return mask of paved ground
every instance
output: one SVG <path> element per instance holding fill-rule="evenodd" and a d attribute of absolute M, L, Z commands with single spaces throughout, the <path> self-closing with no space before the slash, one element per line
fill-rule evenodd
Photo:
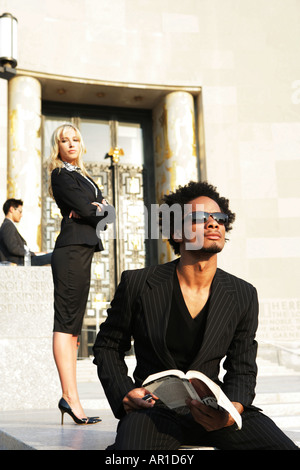
<path fill-rule="evenodd" d="M 111 412 L 96 373 L 96 368 L 90 360 L 78 361 L 78 372 L 79 390 L 83 405 L 87 413 L 94 416 L 99 414 L 102 419 L 101 423 L 90 426 L 81 426 L 75 425 L 69 416 L 65 415 L 63 427 L 61 425 L 59 409 L 35 410 L 21 410 L 0 412 L 0 449 L 13 450 L 33 449 L 40 450 L 103 450 L 114 441 L 115 431 L 117 423 Z M 264 412 L 268 415 L 300 446 L 300 372 L 278 366 L 264 360 L 259 360 L 259 374 L 255 404 L 263 408 Z M 133 362 L 129 359 L 129 370 L 133 369 Z"/>

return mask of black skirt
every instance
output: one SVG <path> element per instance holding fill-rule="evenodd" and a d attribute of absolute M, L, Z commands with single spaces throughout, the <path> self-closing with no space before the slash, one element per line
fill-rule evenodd
<path fill-rule="evenodd" d="M 90 287 L 91 267 L 92 260 L 95 250 L 95 246 L 79 245 L 71 245 L 54 249 L 51 262 L 54 287 L 54 332 L 61 332 L 78 336 L 81 331 L 84 316 Z"/>

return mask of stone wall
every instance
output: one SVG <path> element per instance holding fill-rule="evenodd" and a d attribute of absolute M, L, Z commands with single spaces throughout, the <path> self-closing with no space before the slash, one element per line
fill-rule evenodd
<path fill-rule="evenodd" d="M 51 267 L 22 267 L 0 266 L 0 273 L 0 397 L 0 410 L 35 409 L 49 408 L 56 406 L 61 393 L 59 381 L 52 353 L 53 303 L 53 287 Z"/>

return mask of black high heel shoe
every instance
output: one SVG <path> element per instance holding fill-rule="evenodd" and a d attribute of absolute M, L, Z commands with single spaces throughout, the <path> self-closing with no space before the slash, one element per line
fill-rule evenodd
<path fill-rule="evenodd" d="M 101 418 L 97 417 L 93 417 L 83 418 L 81 419 L 76 416 L 67 402 L 64 398 L 61 398 L 58 404 L 58 406 L 61 412 L 61 423 L 63 426 L 63 421 L 64 413 L 66 413 L 70 415 L 76 424 L 83 425 L 95 424 L 102 421 Z"/>

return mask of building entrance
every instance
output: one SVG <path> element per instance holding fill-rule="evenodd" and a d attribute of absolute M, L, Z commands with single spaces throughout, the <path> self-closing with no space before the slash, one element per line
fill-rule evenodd
<path fill-rule="evenodd" d="M 47 159 L 50 153 L 51 136 L 55 128 L 64 122 L 72 122 L 80 129 L 87 149 L 84 159 L 87 170 L 92 178 L 96 181 L 104 196 L 116 208 L 116 223 L 108 226 L 107 230 L 101 233 L 104 250 L 94 255 L 91 271 L 91 286 L 79 346 L 78 356 L 82 358 L 92 356 L 92 347 L 100 325 L 105 319 L 107 309 L 124 270 L 141 268 L 152 262 L 156 262 L 156 245 L 146 234 L 148 213 L 147 208 L 154 197 L 150 188 L 154 188 L 152 165 L 153 158 L 146 143 L 148 141 L 147 130 L 143 120 L 139 122 L 117 120 L 115 112 L 112 119 L 100 119 L 84 116 L 55 116 L 45 113 L 43 117 L 43 187 L 42 210 L 42 249 L 48 251 L 53 249 L 60 229 L 61 218 L 59 210 L 48 194 Z"/>

